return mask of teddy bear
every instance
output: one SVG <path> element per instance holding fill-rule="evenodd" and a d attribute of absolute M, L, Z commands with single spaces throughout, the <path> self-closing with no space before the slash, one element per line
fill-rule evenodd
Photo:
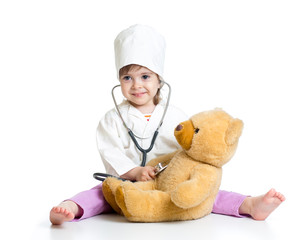
<path fill-rule="evenodd" d="M 214 201 L 220 186 L 222 174 L 222 166 L 232 158 L 236 150 L 243 127 L 243 121 L 232 117 L 221 109 L 215 109 L 209 111 L 201 112 L 193 116 L 188 120 L 179 124 L 174 130 L 174 134 L 178 142 L 182 148 L 173 153 L 170 153 L 151 160 L 147 165 L 155 166 L 159 163 L 167 167 L 152 180 L 144 182 L 138 182 L 122 181 L 116 178 L 111 177 L 106 179 L 103 183 L 102 189 L 106 200 L 116 212 L 125 216 L 129 221 L 138 222 L 156 222 L 198 219 L 211 213 Z"/>

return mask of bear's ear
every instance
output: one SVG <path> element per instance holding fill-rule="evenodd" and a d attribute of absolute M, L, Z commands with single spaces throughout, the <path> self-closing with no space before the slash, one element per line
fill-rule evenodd
<path fill-rule="evenodd" d="M 243 122 L 239 119 L 231 119 L 229 123 L 229 125 L 226 134 L 225 139 L 225 143 L 226 141 L 227 145 L 232 145 L 236 143 L 241 135 L 243 127 Z"/>

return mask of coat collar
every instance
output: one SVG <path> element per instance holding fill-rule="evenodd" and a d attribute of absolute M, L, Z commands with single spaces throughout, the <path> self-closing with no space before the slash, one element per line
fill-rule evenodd
<path fill-rule="evenodd" d="M 137 117 L 141 119 L 144 119 L 144 114 L 140 112 L 140 111 L 130 104 L 129 103 L 127 100 L 124 100 L 119 106 L 121 114 L 124 113 L 128 113 L 126 114 L 131 115 Z M 160 118 L 162 114 L 161 112 L 163 111 L 165 106 L 165 102 L 162 100 L 155 108 L 152 114 L 151 115 L 151 119 L 155 117 L 156 119 L 156 117 Z"/>
<path fill-rule="evenodd" d="M 161 101 L 158 105 L 157 104 L 152 114 L 149 122 L 145 120 L 144 114 L 130 104 L 125 99 L 119 106 L 120 111 L 129 128 L 137 135 L 144 138 L 148 138 L 152 137 L 154 132 L 157 128 L 162 116 L 164 109 L 165 105 L 165 101 Z M 136 121 L 132 121 L 135 117 Z M 139 122 L 134 122 L 137 121 Z"/>

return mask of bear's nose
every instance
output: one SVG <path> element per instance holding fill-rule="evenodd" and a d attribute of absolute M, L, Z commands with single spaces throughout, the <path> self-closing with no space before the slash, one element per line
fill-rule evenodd
<path fill-rule="evenodd" d="M 183 127 L 180 123 L 176 128 L 176 131 L 179 131 L 183 129 Z"/>

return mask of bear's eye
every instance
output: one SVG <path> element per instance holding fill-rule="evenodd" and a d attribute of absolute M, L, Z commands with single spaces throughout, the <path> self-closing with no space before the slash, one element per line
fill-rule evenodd
<path fill-rule="evenodd" d="M 199 131 L 199 128 L 197 128 L 194 130 L 194 131 L 196 135 Z"/>

